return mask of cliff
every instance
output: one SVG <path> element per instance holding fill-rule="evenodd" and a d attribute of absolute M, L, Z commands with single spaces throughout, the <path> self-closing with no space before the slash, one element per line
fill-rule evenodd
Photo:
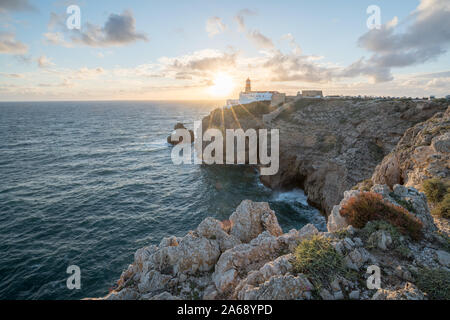
<path fill-rule="evenodd" d="M 287 103 L 277 108 L 271 108 L 269 104 L 257 103 L 234 107 L 230 110 L 217 109 L 203 119 L 203 129 L 216 128 L 223 130 L 241 128 L 245 130 L 250 128 L 259 129 L 263 128 L 280 130 L 280 168 L 278 174 L 271 176 L 261 176 L 261 181 L 267 186 L 273 189 L 280 189 L 298 186 L 305 191 L 311 204 L 329 214 L 333 206 L 342 199 L 344 191 L 350 189 L 358 183 L 371 177 L 375 168 L 395 147 L 407 129 L 430 118 L 435 114 L 446 110 L 447 104 L 427 101 L 397 100 L 333 99 L 314 99 L 302 98 Z"/>
<path fill-rule="evenodd" d="M 440 112 L 445 111 L 447 104 L 442 103 L 406 101 L 342 99 L 300 99 L 281 107 L 281 112 L 275 111 L 275 116 L 269 115 L 265 116 L 265 127 L 270 128 L 278 128 L 280 132 L 280 169 L 278 175 L 261 177 L 264 184 L 272 188 L 280 188 L 297 185 L 304 189 L 311 203 L 328 214 L 334 205 L 342 199 L 344 191 L 350 189 L 359 182 L 371 177 L 376 166 L 394 149 L 406 130 Z"/>
<path fill-rule="evenodd" d="M 408 129 L 395 148 L 377 167 L 371 178 L 374 184 L 381 183 L 391 186 L 398 184 L 420 188 L 425 180 L 435 178 L 448 178 L 450 174 L 450 107 L 444 112 L 438 112 L 431 118 Z"/>
<path fill-rule="evenodd" d="M 377 185 L 372 188 L 373 193 L 381 195 L 385 201 L 397 205 L 403 201 L 411 202 L 411 215 L 421 223 L 424 236 L 421 240 L 413 240 L 407 234 L 399 233 L 401 229 L 380 221 L 371 222 L 359 230 L 349 225 L 335 223 L 343 206 L 362 192 L 358 191 L 347 192 L 342 202 L 333 209 L 337 216 L 329 223 L 327 232 L 319 232 L 312 224 L 283 234 L 277 220 L 276 216 L 267 203 L 257 203 L 247 200 L 243 201 L 227 221 L 221 222 L 212 218 L 206 218 L 197 228 L 181 238 L 171 237 L 163 239 L 158 246 L 150 246 L 137 250 L 133 263 L 122 274 L 115 289 L 102 299 L 112 300 L 143 299 L 260 299 L 269 300 L 302 299 L 450 299 L 450 255 L 437 234 L 428 210 L 425 196 L 414 189 L 396 185 L 393 192 L 383 185 Z M 381 269 L 381 288 L 368 289 L 366 270 L 374 264 Z M 439 288 L 434 287 L 437 281 L 442 281 Z"/>

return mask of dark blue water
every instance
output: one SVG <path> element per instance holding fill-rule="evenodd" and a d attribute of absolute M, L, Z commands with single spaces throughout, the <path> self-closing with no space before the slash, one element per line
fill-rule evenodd
<path fill-rule="evenodd" d="M 245 167 L 214 167 L 191 165 L 176 166 L 172 164 L 169 147 L 166 143 L 166 138 L 176 122 L 184 122 L 189 127 L 221 103 L 200 102 L 98 102 L 0 103 L 0 299 L 75 299 L 105 295 L 126 266 L 133 261 L 133 254 L 140 247 L 159 243 L 164 236 L 173 235 L 181 236 L 193 229 L 207 216 L 226 219 L 243 199 L 269 201 L 285 231 L 312 222 L 323 229 L 324 220 L 317 211 L 308 206 L 301 190 L 282 193 L 275 193 L 261 185 L 255 172 Z M 66 267 L 77 264 L 81 269 L 81 290 L 70 291 L 66 287 Z"/>

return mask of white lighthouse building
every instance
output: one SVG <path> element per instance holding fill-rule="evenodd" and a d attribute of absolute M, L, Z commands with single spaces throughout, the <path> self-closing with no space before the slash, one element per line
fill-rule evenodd
<path fill-rule="evenodd" d="M 253 102 L 262 101 L 273 101 L 275 97 L 277 101 L 284 102 L 285 95 L 280 93 L 276 91 L 252 91 L 251 84 L 251 80 L 248 78 L 246 81 L 245 91 L 240 93 L 239 99 L 231 99 L 227 100 L 227 104 L 226 104 L 225 108 L 230 108 L 237 105 L 244 104 L 248 104 Z"/>

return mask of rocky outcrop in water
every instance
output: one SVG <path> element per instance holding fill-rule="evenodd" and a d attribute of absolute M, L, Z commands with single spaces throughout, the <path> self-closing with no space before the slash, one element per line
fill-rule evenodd
<path fill-rule="evenodd" d="M 328 299 L 423 299 L 436 298 L 437 293 L 429 289 L 427 279 L 422 276 L 423 269 L 445 275 L 439 295 L 449 290 L 450 258 L 448 251 L 436 238 L 435 230 L 424 195 L 414 189 L 395 185 L 393 195 L 386 186 L 376 184 L 371 191 L 381 194 L 385 201 L 391 201 L 396 204 L 409 201 L 411 210 L 424 224 L 424 240 L 414 241 L 390 228 L 379 228 L 370 221 L 364 229 L 357 229 L 345 223 L 338 223 L 340 206 L 360 191 L 348 192 L 341 204 L 334 207 L 326 232 L 319 232 L 311 223 L 300 229 L 282 233 L 275 214 L 266 203 L 257 203 L 247 200 L 243 201 L 227 221 L 221 222 L 210 217 L 201 222 L 197 229 L 180 238 L 170 237 L 163 239 L 157 247 L 153 245 L 137 250 L 134 261 L 122 274 L 115 289 L 102 299 L 119 300 L 137 299 L 146 300 L 185 299 L 239 299 L 243 300 Z M 299 257 L 296 249 L 299 245 L 312 239 L 325 239 L 331 244 L 333 252 L 343 263 L 343 267 L 334 269 L 327 278 L 320 278 L 312 271 L 299 272 L 297 264 Z M 368 289 L 366 282 L 368 275 L 367 268 L 372 265 L 378 265 L 382 271 L 381 289 Z"/>
<path fill-rule="evenodd" d="M 169 135 L 167 138 L 167 142 L 172 145 L 176 145 L 184 142 L 183 139 L 184 138 L 181 138 L 177 141 L 172 139 L 172 135 Z M 174 127 L 174 131 L 181 130 L 187 130 L 187 128 L 181 123 L 177 123 Z M 194 133 L 192 130 L 188 130 L 190 135 L 190 139 L 189 143 L 192 143 L 194 140 Z"/>

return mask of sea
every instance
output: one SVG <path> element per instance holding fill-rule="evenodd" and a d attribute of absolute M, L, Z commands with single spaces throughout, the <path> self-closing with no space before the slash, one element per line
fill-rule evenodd
<path fill-rule="evenodd" d="M 223 221 L 228 218 L 242 200 L 267 201 L 275 212 L 284 231 L 311 223 L 324 231 L 326 218 L 307 203 L 307 198 L 301 189 L 273 191 L 260 184 L 258 173 L 251 167 L 238 166 L 174 165 L 171 158 L 172 147 L 165 141 L 176 123 L 181 122 L 189 128 L 213 109 L 221 106 L 224 102 L 204 101 L 122 101 L 114 102 L 0 102 L 0 299 L 77 299 L 105 296 L 127 266 L 133 262 L 134 251 L 142 247 L 159 243 L 166 235 L 182 236 L 194 229 L 207 215 Z M 81 288 L 70 290 L 66 284 L 68 276 L 67 267 L 77 265 L 81 272 Z"/>

